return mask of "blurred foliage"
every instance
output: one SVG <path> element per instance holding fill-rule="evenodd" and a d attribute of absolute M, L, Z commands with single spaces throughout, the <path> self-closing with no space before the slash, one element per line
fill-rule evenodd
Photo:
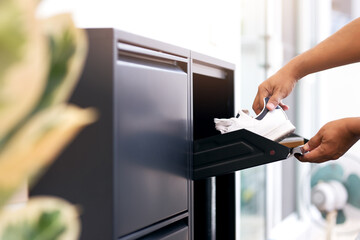
<path fill-rule="evenodd" d="M 2 78 L 2 74 L 13 64 L 21 59 L 24 46 L 26 42 L 26 34 L 23 28 L 22 19 L 20 10 L 13 1 L 3 0 L 5 1 L 0 1 L 0 64 L 0 85 Z"/>
<path fill-rule="evenodd" d="M 76 208 L 64 200 L 52 197 L 35 197 L 30 199 L 26 207 L 19 209 L 8 210 L 8 214 L 4 214 L 0 216 L 0 239 L 5 240 L 20 240 L 24 239 L 29 240 L 67 240 L 76 239 L 79 235 L 80 225 L 78 219 Z"/>
<path fill-rule="evenodd" d="M 49 197 L 41 199 L 41 204 L 31 208 L 32 199 L 23 207 L 17 211 L 10 210 L 4 207 L 16 191 L 25 184 L 30 183 L 30 188 L 62 150 L 77 134 L 82 128 L 96 120 L 96 112 L 92 109 L 82 109 L 77 106 L 66 104 L 79 78 L 85 61 L 87 50 L 87 40 L 84 32 L 73 25 L 72 17 L 68 14 L 61 14 L 45 19 L 37 19 L 36 12 L 38 1 L 34 0 L 0 0 L 0 157 L 0 239 L 5 240 L 37 240 L 64 239 L 69 240 L 76 239 L 79 235 L 79 227 L 75 228 L 69 225 L 79 226 L 78 214 L 76 208 L 65 201 Z M 64 214 L 65 209 L 71 212 L 71 222 Z M 51 204 L 52 210 L 46 209 L 47 203 Z"/>
<path fill-rule="evenodd" d="M 2 239 L 14 240 L 23 239 L 27 239 L 50 240 L 54 240 L 58 238 L 65 230 L 66 226 L 59 221 L 60 211 L 56 210 L 51 212 L 45 212 L 47 211 L 41 212 L 40 216 L 37 220 L 33 221 L 29 221 L 23 220 L 25 221 L 15 224 L 9 224 L 6 228 L 2 236 Z"/>

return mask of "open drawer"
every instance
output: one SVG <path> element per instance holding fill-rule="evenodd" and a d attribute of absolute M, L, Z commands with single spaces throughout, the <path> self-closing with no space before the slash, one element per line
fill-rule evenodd
<path fill-rule="evenodd" d="M 192 179 L 197 180 L 209 177 L 222 175 L 236 171 L 285 159 L 289 157 L 293 147 L 305 144 L 303 143 L 307 140 L 297 137 L 293 140 L 287 141 L 285 139 L 283 144 L 278 143 L 251 132 L 244 129 L 225 134 L 213 136 L 206 138 L 194 141 L 193 152 L 193 166 Z"/>

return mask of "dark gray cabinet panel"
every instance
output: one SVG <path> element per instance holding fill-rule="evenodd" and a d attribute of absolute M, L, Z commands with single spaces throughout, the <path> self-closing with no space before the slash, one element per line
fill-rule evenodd
<path fill-rule="evenodd" d="M 115 228 L 118 236 L 122 236 L 187 210 L 188 196 L 188 156 L 189 152 L 188 115 L 188 98 L 187 94 L 188 82 L 188 75 L 177 63 L 172 61 L 168 62 L 167 55 L 164 59 L 154 58 L 145 51 L 145 56 L 136 52 L 120 52 L 115 68 L 115 83 L 114 87 L 115 97 L 114 111 L 115 115 L 115 187 Z"/>
<path fill-rule="evenodd" d="M 190 156 L 188 82 L 188 51 L 137 36 L 112 29 L 88 29 L 89 47 L 88 57 L 79 83 L 70 101 L 82 107 L 95 107 L 99 113 L 98 121 L 85 129 L 61 155 L 32 191 L 30 195 L 47 194 L 61 197 L 81 207 L 82 234 L 80 239 L 103 240 L 117 239 L 135 235 L 134 240 L 169 224 L 187 217 L 188 206 L 189 164 Z M 161 50 L 155 50 L 157 45 Z"/>

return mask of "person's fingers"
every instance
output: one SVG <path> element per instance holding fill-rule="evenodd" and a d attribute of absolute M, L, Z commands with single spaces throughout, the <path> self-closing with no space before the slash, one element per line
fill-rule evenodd
<path fill-rule="evenodd" d="M 261 112 L 264 107 L 263 102 L 264 104 L 264 98 L 269 97 L 269 95 L 267 94 L 262 94 L 264 95 L 258 93 L 254 100 L 253 105 L 252 107 L 255 113 L 258 114 Z M 274 109 L 279 105 L 284 111 L 289 110 L 289 106 L 285 104 L 282 101 L 281 103 L 281 98 L 277 98 L 280 99 L 280 100 L 274 102 L 269 106 L 268 104 L 269 104 L 271 97 L 268 102 L 267 107 L 270 111 Z M 278 102 L 279 101 L 279 103 L 278 105 L 274 105 Z M 275 98 L 276 100 L 276 97 Z"/>
<path fill-rule="evenodd" d="M 303 147 L 303 151 L 306 152 L 311 151 L 316 148 L 322 143 L 323 137 L 322 133 L 321 132 L 323 131 L 319 131 L 316 135 L 311 138 Z"/>
<path fill-rule="evenodd" d="M 272 90 L 269 90 L 269 88 L 268 83 L 267 85 L 265 81 L 263 84 L 262 84 L 258 87 L 258 91 L 253 104 L 253 110 L 254 110 L 256 114 L 258 114 L 263 110 L 264 106 L 264 99 L 271 96 L 271 94 Z"/>
<path fill-rule="evenodd" d="M 289 106 L 285 104 L 282 102 L 280 102 L 279 105 L 284 111 L 289 110 Z"/>
<path fill-rule="evenodd" d="M 324 149 L 320 146 L 319 147 L 303 155 L 298 155 L 296 156 L 299 161 L 304 162 L 321 163 L 330 160 L 332 160 L 330 156 L 327 155 Z"/>
<path fill-rule="evenodd" d="M 261 112 L 264 106 L 263 107 L 264 100 L 264 96 L 263 98 L 259 91 L 258 92 L 254 100 L 253 105 L 252 107 L 255 113 L 258 114 Z"/>
<path fill-rule="evenodd" d="M 278 94 L 275 94 L 271 96 L 266 106 L 268 110 L 272 111 L 273 110 L 279 105 L 282 99 Z"/>
<path fill-rule="evenodd" d="M 325 158 L 324 155 L 324 150 L 321 145 L 322 141 L 322 136 L 323 135 L 318 132 L 315 136 L 310 139 L 302 148 L 302 151 L 306 154 L 298 156 L 296 158 L 303 162 L 322 162 L 328 160 L 330 160 Z"/>
<path fill-rule="evenodd" d="M 253 103 L 252 108 L 257 115 L 258 113 L 256 112 L 260 110 L 257 109 L 259 109 L 258 94 L 257 94 L 254 99 Z"/>

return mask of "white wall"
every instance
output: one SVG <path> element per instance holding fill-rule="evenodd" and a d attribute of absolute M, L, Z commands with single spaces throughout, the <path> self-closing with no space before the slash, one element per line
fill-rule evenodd
<path fill-rule="evenodd" d="M 85 0 L 42 0 L 38 13 L 42 17 L 51 15 L 61 12 L 69 12 L 73 14 L 74 21 L 78 27 L 86 28 L 103 27 L 112 27 L 158 40 L 189 49 L 236 64 L 235 87 L 235 105 L 237 109 L 240 104 L 240 84 L 236 83 L 241 80 L 239 76 L 240 69 L 241 45 L 240 47 L 241 27 L 241 4 L 240 0 L 184 0 L 180 1 L 162 0 L 93 0 L 89 1 Z"/>
<path fill-rule="evenodd" d="M 69 12 L 73 13 L 74 19 L 78 27 L 112 27 L 138 34 L 194 50 L 232 62 L 237 61 L 240 53 L 240 1 L 236 0 L 184 0 L 180 1 L 158 0 L 100 0 L 96 1 L 74 0 L 43 0 L 39 8 L 39 15 L 44 16 L 60 12 Z"/>

